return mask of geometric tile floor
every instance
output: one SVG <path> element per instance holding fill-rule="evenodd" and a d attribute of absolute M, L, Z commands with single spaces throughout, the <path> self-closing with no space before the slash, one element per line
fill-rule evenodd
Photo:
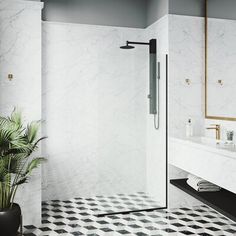
<path fill-rule="evenodd" d="M 96 212 L 96 205 L 92 205 L 96 201 L 78 198 L 67 201 L 55 201 L 44 202 L 42 207 L 43 215 L 43 219 L 41 227 L 37 228 L 33 226 L 24 226 L 24 236 L 49 236 L 60 235 L 71 236 L 76 235 L 99 236 L 105 235 L 106 236 L 134 235 L 141 236 L 163 236 L 167 235 L 171 236 L 186 235 L 219 236 L 236 235 L 236 223 L 231 221 L 204 205 L 199 207 L 191 208 L 181 208 L 169 210 L 159 210 L 148 212 L 142 212 L 127 214 L 121 214 L 102 217 L 95 216 L 94 212 Z"/>
<path fill-rule="evenodd" d="M 160 208 L 160 205 L 154 199 L 142 192 L 137 192 L 139 193 L 129 194 L 118 194 L 110 196 L 98 196 L 91 198 L 78 198 L 71 201 L 77 201 L 77 205 L 79 203 L 88 211 L 92 214 L 96 215 L 101 214 L 129 211 L 147 209 Z M 49 201 L 49 202 L 45 203 L 45 205 L 49 205 L 54 203 Z"/>

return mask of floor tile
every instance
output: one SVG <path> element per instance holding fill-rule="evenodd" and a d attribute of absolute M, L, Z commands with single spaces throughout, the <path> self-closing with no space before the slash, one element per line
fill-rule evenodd
<path fill-rule="evenodd" d="M 134 206 L 139 206 L 142 204 L 153 204 L 152 200 L 142 193 L 127 195 L 122 194 L 108 197 L 99 196 L 94 198 L 77 198 L 64 201 L 55 200 L 42 203 L 42 216 L 43 218 L 41 227 L 37 228 L 31 225 L 24 227 L 24 236 L 50 236 L 59 235 L 74 236 L 78 235 L 105 236 L 133 235 L 142 236 L 159 236 L 198 235 L 207 236 L 236 235 L 236 223 L 231 221 L 204 205 L 192 208 L 183 208 L 168 210 L 159 210 L 147 212 L 141 212 L 126 214 L 122 214 L 99 217 L 96 216 L 97 212 L 108 211 L 118 209 L 123 209 L 127 210 Z"/>

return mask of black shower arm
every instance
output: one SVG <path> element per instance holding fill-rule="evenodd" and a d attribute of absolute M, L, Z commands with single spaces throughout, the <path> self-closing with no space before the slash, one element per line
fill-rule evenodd
<path fill-rule="evenodd" d="M 156 55 L 156 39 L 153 39 L 148 42 L 150 43 L 143 42 L 139 42 L 127 41 L 127 45 L 131 44 L 136 45 L 148 45 L 149 47 L 149 48 L 150 53 L 155 53 Z"/>
<path fill-rule="evenodd" d="M 131 44 L 140 45 L 150 45 L 150 43 L 141 42 L 137 42 L 127 41 L 127 44 Z"/>

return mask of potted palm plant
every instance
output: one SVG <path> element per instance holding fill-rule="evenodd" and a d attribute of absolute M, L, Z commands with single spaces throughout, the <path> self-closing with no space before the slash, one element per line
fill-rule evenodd
<path fill-rule="evenodd" d="M 38 167 L 44 160 L 42 157 L 32 158 L 32 154 L 38 147 L 39 142 L 45 137 L 37 138 L 39 132 L 40 122 L 34 121 L 24 127 L 22 120 L 21 112 L 15 109 L 9 117 L 0 117 L 0 234 L 6 236 L 16 236 L 21 222 L 21 210 L 19 205 L 14 202 L 15 197 L 19 186 L 27 182 L 29 177 L 34 169 Z"/>

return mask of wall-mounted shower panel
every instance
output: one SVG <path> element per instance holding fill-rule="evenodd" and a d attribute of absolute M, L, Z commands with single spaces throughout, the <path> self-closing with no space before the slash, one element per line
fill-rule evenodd
<path fill-rule="evenodd" d="M 150 106 L 149 110 L 150 114 L 157 114 L 157 64 L 156 45 L 156 39 L 151 39 L 149 49 L 150 47 L 150 60 L 149 65 L 150 63 L 149 74 L 149 96 L 148 96 L 150 100 L 149 105 Z"/>

